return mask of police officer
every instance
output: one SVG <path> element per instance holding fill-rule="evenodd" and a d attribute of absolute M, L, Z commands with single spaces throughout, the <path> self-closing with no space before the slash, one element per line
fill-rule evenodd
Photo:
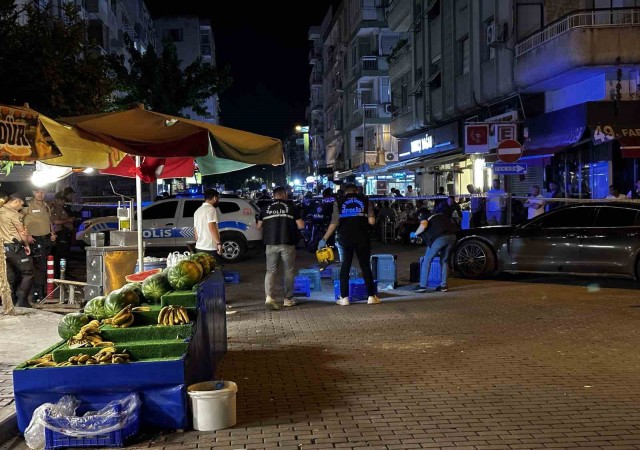
<path fill-rule="evenodd" d="M 51 211 L 49 206 L 45 201 L 45 190 L 37 188 L 33 190 L 33 198 L 27 202 L 27 206 L 22 211 L 24 215 L 23 221 L 26 229 L 29 235 L 29 240 L 35 273 L 33 288 L 33 301 L 41 301 L 45 296 L 46 277 L 47 267 L 47 258 L 51 251 L 52 244 L 55 240 L 56 236 L 53 230 L 51 220 Z"/>
<path fill-rule="evenodd" d="M 343 306 L 349 305 L 349 276 L 354 252 L 357 257 L 362 271 L 368 294 L 368 304 L 378 304 L 382 302 L 375 294 L 375 287 L 370 264 L 371 247 L 369 238 L 368 225 L 375 225 L 375 218 L 372 206 L 368 201 L 367 197 L 358 193 L 358 189 L 354 183 L 348 183 L 345 188 L 345 195 L 334 202 L 334 209 L 331 223 L 319 244 L 318 248 L 326 248 L 327 242 L 337 228 L 339 244 L 343 247 L 343 257 L 340 274 L 340 283 L 341 297 L 336 303 Z"/>
<path fill-rule="evenodd" d="M 420 223 L 418 229 L 410 234 L 411 239 L 421 236 L 427 247 L 420 275 L 420 284 L 415 290 L 418 292 L 426 292 L 428 276 L 430 269 L 431 263 L 436 256 L 440 255 L 441 275 L 441 283 L 436 289 L 436 291 L 446 292 L 448 289 L 447 281 L 448 269 L 448 261 L 456 241 L 455 228 L 453 223 L 442 213 L 438 213 L 430 214 L 426 208 L 421 208 L 418 212 L 418 219 Z"/>
<path fill-rule="evenodd" d="M 283 266 L 285 298 L 283 303 L 285 307 L 295 306 L 296 302 L 293 298 L 293 288 L 295 272 L 295 264 L 296 250 L 295 245 L 298 240 L 299 230 L 304 229 L 305 225 L 302 219 L 302 212 L 292 201 L 287 199 L 287 192 L 285 187 L 278 187 L 273 190 L 274 198 L 272 203 L 262 208 L 257 223 L 257 228 L 263 231 L 263 240 L 266 250 L 265 292 L 266 296 L 265 307 L 278 311 L 279 307 L 274 298 L 274 288 L 276 274 L 281 261 Z"/>
<path fill-rule="evenodd" d="M 34 270 L 27 232 L 21 220 L 21 213 L 24 203 L 24 197 L 14 192 L 0 209 L 0 238 L 4 245 L 7 269 L 7 279 L 11 288 L 14 305 L 21 307 L 31 307 L 28 298 L 33 282 Z"/>

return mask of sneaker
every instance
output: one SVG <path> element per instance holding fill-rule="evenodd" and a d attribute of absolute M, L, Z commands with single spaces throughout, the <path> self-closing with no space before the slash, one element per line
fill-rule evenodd
<path fill-rule="evenodd" d="M 443 292 L 447 292 L 448 290 L 448 286 L 446 285 L 442 286 L 440 286 L 436 287 L 435 291 Z"/>
<path fill-rule="evenodd" d="M 273 298 L 269 296 L 266 298 L 265 305 L 266 307 L 271 309 L 274 310 L 279 310 L 280 308 Z"/>
<path fill-rule="evenodd" d="M 336 304 L 343 306 L 347 306 L 350 304 L 349 299 L 348 297 L 344 297 L 337 300 Z"/>
<path fill-rule="evenodd" d="M 417 293 L 424 293 L 426 292 L 426 288 L 421 286 L 416 286 L 413 291 Z"/>
<path fill-rule="evenodd" d="M 380 304 L 382 303 L 380 299 L 376 296 L 375 295 L 373 296 L 369 296 L 368 299 L 367 304 Z"/>
<path fill-rule="evenodd" d="M 283 306 L 286 307 L 290 307 L 298 305 L 295 299 L 284 299 Z"/>

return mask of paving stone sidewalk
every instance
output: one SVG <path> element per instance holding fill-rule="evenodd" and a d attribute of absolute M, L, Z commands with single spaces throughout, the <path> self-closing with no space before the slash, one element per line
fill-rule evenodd
<path fill-rule="evenodd" d="M 132 448 L 160 448 L 168 450 L 191 448 L 242 449 L 414 449 L 418 448 L 473 449 L 595 448 L 640 449 L 640 300 L 634 285 L 597 289 L 592 285 L 535 278 L 494 281 L 451 280 L 449 292 L 417 296 L 412 300 L 344 307 L 322 302 L 307 302 L 296 307 L 272 312 L 262 308 L 263 260 L 240 266 L 242 284 L 228 286 L 227 297 L 238 313 L 228 317 L 229 348 L 219 375 L 238 384 L 238 423 L 234 428 L 215 432 L 192 432 L 147 435 L 133 444 Z M 4 446 L 11 450 L 25 448 L 23 442 L 17 441 Z"/>

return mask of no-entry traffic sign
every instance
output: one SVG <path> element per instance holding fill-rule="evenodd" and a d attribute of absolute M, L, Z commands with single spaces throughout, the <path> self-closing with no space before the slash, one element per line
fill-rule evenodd
<path fill-rule="evenodd" d="M 518 141 L 509 139 L 500 142 L 497 148 L 497 158 L 506 163 L 513 163 L 519 160 L 523 153 L 522 145 Z"/>

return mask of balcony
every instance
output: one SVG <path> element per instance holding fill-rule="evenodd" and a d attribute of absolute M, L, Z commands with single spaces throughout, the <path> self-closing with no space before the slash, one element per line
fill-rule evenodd
<path fill-rule="evenodd" d="M 359 64 L 351 68 L 351 74 L 352 78 L 359 79 L 365 77 L 373 77 L 384 76 L 388 74 L 389 66 L 386 57 L 376 56 L 363 56 L 361 59 Z"/>
<path fill-rule="evenodd" d="M 640 29 L 640 8 L 616 8 L 578 11 L 561 18 L 516 44 L 515 53 L 515 82 L 522 92 L 539 92 L 558 89 L 587 79 L 603 72 L 603 67 L 613 67 L 621 65 L 635 65 L 640 58 L 640 46 L 635 45 Z"/>
<path fill-rule="evenodd" d="M 407 32 L 411 26 L 412 10 L 412 0 L 393 0 L 387 9 L 386 16 L 389 29 L 395 32 Z"/>
<path fill-rule="evenodd" d="M 412 68 L 412 60 L 411 41 L 404 41 L 404 45 L 399 48 L 396 47 L 388 59 L 389 63 L 389 76 L 392 80 L 404 74 Z M 403 41 L 399 41 L 400 44 Z"/>
<path fill-rule="evenodd" d="M 322 59 L 322 55 L 320 51 L 314 48 L 310 50 L 309 55 L 309 62 L 311 65 L 318 63 L 316 62 Z"/>
<path fill-rule="evenodd" d="M 321 74 L 316 72 L 317 71 L 312 71 L 310 75 L 310 85 L 314 86 L 318 86 L 322 85 L 323 82 L 323 78 Z"/>

